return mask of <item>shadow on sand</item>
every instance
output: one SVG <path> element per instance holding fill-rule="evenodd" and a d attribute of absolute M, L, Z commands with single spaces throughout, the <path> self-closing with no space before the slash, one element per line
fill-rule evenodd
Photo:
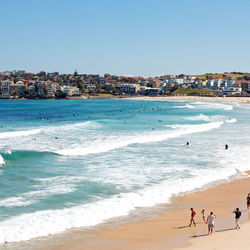
<path fill-rule="evenodd" d="M 195 238 L 208 236 L 208 234 L 199 234 L 201 235 L 195 235 L 189 237 L 191 238 Z"/>
<path fill-rule="evenodd" d="M 193 224 L 192 226 L 186 225 L 185 226 L 173 227 L 173 229 L 179 229 L 190 228 L 194 228 Z M 203 224 L 203 222 L 200 222 L 196 223 L 196 225 L 201 224 Z"/>
<path fill-rule="evenodd" d="M 235 230 L 235 228 L 225 228 L 227 229 L 215 230 L 215 232 L 222 232 L 226 231 Z"/>

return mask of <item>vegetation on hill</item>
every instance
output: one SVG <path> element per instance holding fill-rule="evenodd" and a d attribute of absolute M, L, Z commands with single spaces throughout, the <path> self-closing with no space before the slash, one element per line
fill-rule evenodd
<path fill-rule="evenodd" d="M 201 75 L 196 75 L 194 76 L 200 79 L 208 79 L 229 78 L 243 79 L 244 77 L 244 79 L 250 77 L 250 74 L 249 73 L 237 72 L 227 72 L 223 73 L 208 73 Z"/>
<path fill-rule="evenodd" d="M 214 94 L 217 91 L 202 89 L 185 89 L 179 88 L 172 92 L 172 95 L 210 95 L 210 96 Z"/>

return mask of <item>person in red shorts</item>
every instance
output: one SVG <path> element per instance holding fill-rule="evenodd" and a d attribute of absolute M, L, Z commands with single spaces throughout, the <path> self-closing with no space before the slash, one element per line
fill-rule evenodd
<path fill-rule="evenodd" d="M 196 213 L 193 208 L 190 208 L 191 212 L 191 217 L 189 227 L 190 225 L 190 228 L 193 223 L 195 227 L 196 225 L 196 224 L 194 220 L 194 218 L 196 214 Z"/>

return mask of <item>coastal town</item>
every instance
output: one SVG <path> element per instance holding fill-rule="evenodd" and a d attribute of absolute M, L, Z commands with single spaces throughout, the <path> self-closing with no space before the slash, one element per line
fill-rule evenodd
<path fill-rule="evenodd" d="M 119 76 L 108 74 L 101 76 L 97 74 L 79 74 L 76 69 L 73 74 L 59 74 L 59 72 L 48 73 L 44 71 L 37 73 L 29 73 L 23 70 L 14 70 L 10 71 L 0 72 L 0 98 L 5 99 L 19 99 L 23 98 L 28 99 L 61 99 L 65 98 L 70 99 L 79 99 L 95 97 L 120 96 L 140 96 L 183 95 L 216 96 L 250 96 L 250 73 L 235 72 L 219 74 L 187 75 L 182 74 L 178 75 L 165 75 L 157 77 L 149 77 L 147 78 L 141 77 Z"/>

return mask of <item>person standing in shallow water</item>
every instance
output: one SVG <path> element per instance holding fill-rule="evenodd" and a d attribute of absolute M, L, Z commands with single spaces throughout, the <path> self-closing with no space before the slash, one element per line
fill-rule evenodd
<path fill-rule="evenodd" d="M 191 212 L 191 217 L 189 226 L 190 228 L 193 223 L 194 225 L 195 226 L 196 226 L 196 222 L 195 224 L 194 218 L 196 214 L 196 213 L 193 208 L 190 208 Z"/>

